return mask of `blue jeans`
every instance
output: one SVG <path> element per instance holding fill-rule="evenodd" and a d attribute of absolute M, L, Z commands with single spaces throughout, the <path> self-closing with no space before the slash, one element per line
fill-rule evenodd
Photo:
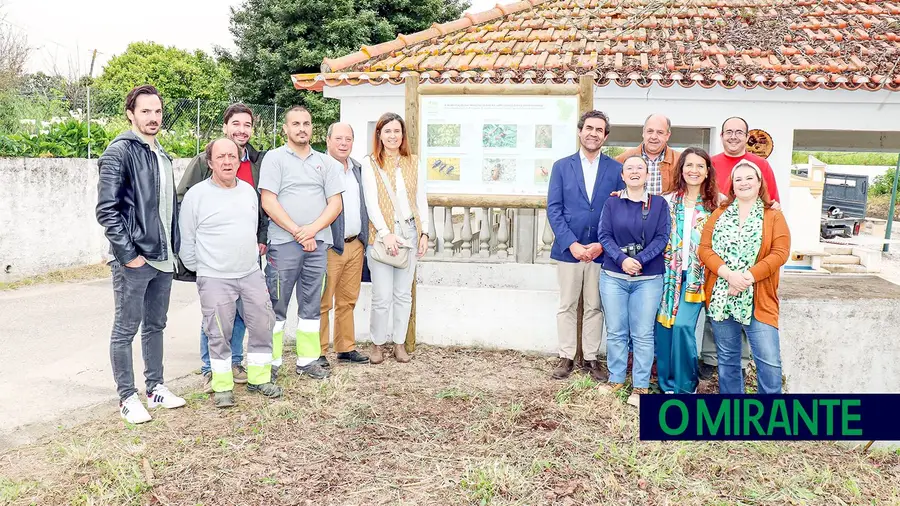
<path fill-rule="evenodd" d="M 731 318 L 720 322 L 711 320 L 718 358 L 719 389 L 721 394 L 744 394 L 744 384 L 741 372 L 741 348 L 742 328 L 746 333 L 757 370 L 758 392 L 762 394 L 782 394 L 782 372 L 780 354 L 779 333 L 777 328 L 758 321 L 753 317 L 749 325 L 743 325 Z"/>
<path fill-rule="evenodd" d="M 241 315 L 240 311 L 236 311 L 231 340 L 232 365 L 241 365 L 243 358 L 243 340 L 246 330 L 246 325 Z M 211 371 L 208 342 L 208 338 L 201 326 L 201 337 L 200 342 L 202 366 L 200 371 L 204 374 Z"/>
<path fill-rule="evenodd" d="M 648 388 L 651 370 L 654 357 L 654 326 L 664 286 L 662 275 L 648 280 L 634 281 L 616 278 L 603 271 L 600 277 L 600 290 L 607 332 L 607 363 L 610 375 L 608 380 L 612 383 L 625 383 L 629 348 L 629 336 L 633 344 L 633 364 L 632 379 L 634 388 Z"/>

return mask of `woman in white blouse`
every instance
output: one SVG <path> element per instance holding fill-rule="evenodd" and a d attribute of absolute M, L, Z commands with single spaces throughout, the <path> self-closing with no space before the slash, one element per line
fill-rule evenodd
<path fill-rule="evenodd" d="M 370 353 L 371 364 L 378 364 L 384 361 L 383 346 L 387 343 L 388 335 L 392 337 L 394 358 L 399 362 L 408 362 L 410 358 L 404 346 L 411 311 L 412 297 L 412 285 L 415 274 L 416 259 L 424 254 L 427 248 L 428 212 L 424 172 L 419 170 L 417 157 L 410 153 L 404 120 L 395 113 L 384 113 L 376 124 L 373 151 L 362 165 L 362 183 L 366 206 L 370 222 L 369 245 L 367 257 L 372 284 L 372 299 L 370 329 L 373 344 Z M 390 265 L 402 263 L 393 260 L 407 257 L 406 266 Z M 388 320 L 391 309 L 393 317 L 392 326 Z"/>

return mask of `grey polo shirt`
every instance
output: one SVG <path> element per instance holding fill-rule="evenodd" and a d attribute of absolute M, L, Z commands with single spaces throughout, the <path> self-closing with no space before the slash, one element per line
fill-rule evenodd
<path fill-rule="evenodd" d="M 327 206 L 327 198 L 341 193 L 345 190 L 341 175 L 343 167 L 338 161 L 327 155 L 311 149 L 309 155 L 303 159 L 285 144 L 275 150 L 269 151 L 263 159 L 260 171 L 258 189 L 267 190 L 277 195 L 277 200 L 294 222 L 300 226 L 309 225 L 319 217 Z M 268 239 L 271 244 L 282 244 L 295 241 L 291 234 L 277 225 L 273 220 L 269 220 Z M 327 226 L 316 234 L 316 239 L 322 241 L 329 246 L 333 245 L 331 227 Z"/>

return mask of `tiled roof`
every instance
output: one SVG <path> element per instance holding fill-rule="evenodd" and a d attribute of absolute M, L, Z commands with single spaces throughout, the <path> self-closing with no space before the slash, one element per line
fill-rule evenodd
<path fill-rule="evenodd" d="M 748 87 L 879 89 L 900 90 L 900 0 L 526 0 L 474 14 L 374 46 L 363 46 L 360 51 L 335 59 L 325 58 L 320 74 L 299 74 L 292 76 L 296 88 L 321 90 L 324 85 L 401 83 L 407 75 L 419 75 L 422 81 L 441 82 L 526 80 L 563 82 L 584 74 L 592 75 L 600 87 L 608 84 L 650 86 L 654 81 L 662 85 Z"/>

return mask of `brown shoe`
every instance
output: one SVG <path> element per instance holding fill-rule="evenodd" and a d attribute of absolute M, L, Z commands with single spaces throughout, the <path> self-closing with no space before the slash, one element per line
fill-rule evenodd
<path fill-rule="evenodd" d="M 608 373 L 605 369 L 601 364 L 599 360 L 593 360 L 589 361 L 586 361 L 585 364 L 587 371 L 590 375 L 593 380 L 598 383 L 602 383 L 607 382 L 609 378 Z"/>
<path fill-rule="evenodd" d="M 627 404 L 631 405 L 635 407 L 639 408 L 640 404 L 640 396 L 644 395 L 649 393 L 649 389 L 645 388 L 634 388 L 627 401 Z"/>
<path fill-rule="evenodd" d="M 565 358 L 561 358 L 557 366 L 553 371 L 552 376 L 553 379 L 564 379 L 568 378 L 571 374 L 573 370 L 574 366 L 574 361 L 570 359 Z"/>
<path fill-rule="evenodd" d="M 405 344 L 394 344 L 393 348 L 394 356 L 397 362 L 406 363 L 410 361 L 410 357 L 405 349 Z"/>
<path fill-rule="evenodd" d="M 370 348 L 369 359 L 371 364 L 380 364 L 384 361 L 384 357 L 381 345 L 372 344 Z"/>
<path fill-rule="evenodd" d="M 602 392 L 613 394 L 623 389 L 625 385 L 622 383 L 613 383 L 608 383 L 602 384 L 598 387 Z"/>

